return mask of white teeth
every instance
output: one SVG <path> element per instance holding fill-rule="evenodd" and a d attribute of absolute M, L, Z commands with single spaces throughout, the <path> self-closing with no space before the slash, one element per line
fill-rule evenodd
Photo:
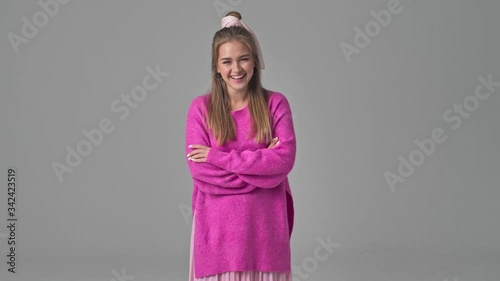
<path fill-rule="evenodd" d="M 244 77 L 245 74 L 244 74 L 240 76 L 231 76 L 232 78 L 237 79 L 242 79 L 240 78 Z"/>

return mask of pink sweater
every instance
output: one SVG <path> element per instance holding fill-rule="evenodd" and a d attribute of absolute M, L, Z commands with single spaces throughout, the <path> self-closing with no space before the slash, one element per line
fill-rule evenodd
<path fill-rule="evenodd" d="M 293 200 L 287 176 L 294 166 L 296 151 L 296 141 L 290 106 L 285 96 L 277 92 L 269 91 L 269 100 L 268 105 L 272 118 L 273 137 L 279 137 L 280 144 L 271 149 L 267 148 L 269 144 L 258 144 L 251 138 L 247 139 L 246 134 L 250 132 L 251 119 L 248 107 L 231 112 L 236 124 L 236 139 L 230 141 L 222 146 L 218 145 L 211 131 L 205 128 L 202 118 L 207 112 L 208 93 L 194 98 L 189 107 L 187 117 L 185 150 L 187 154 L 193 150 L 188 145 L 199 144 L 211 147 L 205 162 L 193 162 L 186 159 L 193 180 L 192 209 L 196 214 L 194 243 L 195 277 L 199 278 L 229 271 L 258 271 L 291 273 L 291 257 L 290 240 L 293 228 L 294 214 Z"/>

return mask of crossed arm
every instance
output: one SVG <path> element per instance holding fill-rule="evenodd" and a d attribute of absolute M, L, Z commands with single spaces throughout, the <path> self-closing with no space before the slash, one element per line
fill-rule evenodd
<path fill-rule="evenodd" d="M 198 183 L 201 191 L 212 194 L 237 194 L 250 192 L 256 188 L 273 188 L 283 181 L 292 169 L 294 164 L 296 151 L 296 143 L 291 111 L 287 100 L 282 98 L 273 114 L 273 131 L 280 141 L 279 145 L 272 148 L 264 148 L 253 151 L 248 150 L 240 151 L 233 150 L 225 152 L 216 148 L 210 148 L 210 141 L 208 131 L 203 121 L 202 106 L 200 100 L 192 102 L 189 108 L 186 126 L 186 141 L 185 146 L 187 155 L 194 150 L 188 145 L 200 145 L 208 148 L 205 162 L 198 162 L 187 160 L 193 180 Z"/>

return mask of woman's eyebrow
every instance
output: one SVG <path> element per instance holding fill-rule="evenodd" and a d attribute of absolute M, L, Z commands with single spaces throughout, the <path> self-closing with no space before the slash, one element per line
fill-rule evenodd
<path fill-rule="evenodd" d="M 245 54 L 243 55 L 242 55 L 238 58 L 247 57 L 245 56 L 250 56 L 250 54 Z M 219 60 L 228 60 L 232 59 L 227 57 L 226 58 L 222 58 Z"/>

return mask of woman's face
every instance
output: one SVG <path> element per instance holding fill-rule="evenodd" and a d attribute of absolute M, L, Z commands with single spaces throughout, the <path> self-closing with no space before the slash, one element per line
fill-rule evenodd
<path fill-rule="evenodd" d="M 217 65 L 217 71 L 220 72 L 230 94 L 246 94 L 248 88 L 248 84 L 253 75 L 254 63 L 251 51 L 244 43 L 234 40 L 225 43 L 219 46 L 219 55 Z"/>

